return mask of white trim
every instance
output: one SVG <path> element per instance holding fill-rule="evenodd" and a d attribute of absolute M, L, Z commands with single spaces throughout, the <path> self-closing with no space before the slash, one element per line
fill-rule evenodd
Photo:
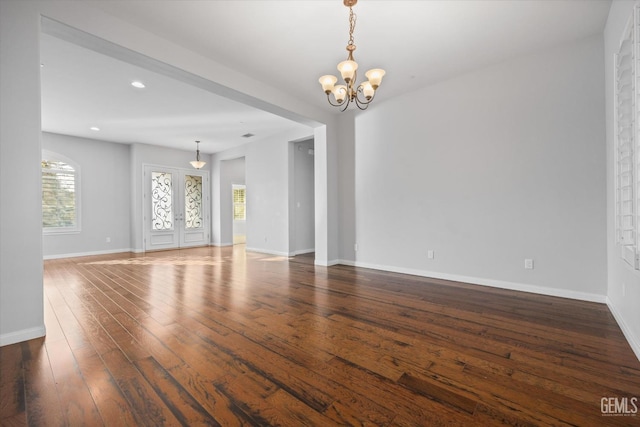
<path fill-rule="evenodd" d="M 249 252 L 253 252 L 267 254 L 281 256 L 285 257 L 289 257 L 293 256 L 293 254 L 288 252 L 275 251 L 266 249 L 258 248 L 251 248 L 247 247 L 245 250 Z"/>
<path fill-rule="evenodd" d="M 232 243 L 226 242 L 224 243 L 214 242 L 213 241 L 212 246 L 221 247 L 232 246 L 235 245 L 231 242 Z"/>
<path fill-rule="evenodd" d="M 634 352 L 640 362 L 640 340 L 634 335 L 632 331 L 624 320 L 624 318 L 617 309 L 611 300 L 606 296 L 606 303 L 615 320 L 622 331 L 633 352 Z"/>
<path fill-rule="evenodd" d="M 326 261 L 322 260 L 316 260 L 318 259 L 314 260 L 314 265 L 321 266 L 325 266 L 327 267 L 342 264 L 341 260 L 338 259 L 334 260 L 330 260 Z"/>
<path fill-rule="evenodd" d="M 315 248 L 310 248 L 308 249 L 298 250 L 293 252 L 293 256 L 300 255 L 304 254 L 311 253 L 315 252 Z"/>
<path fill-rule="evenodd" d="M 38 327 L 26 329 L 1 335 L 0 336 L 0 347 L 26 341 L 37 338 L 44 337 L 46 334 L 46 329 L 44 325 Z"/>
<path fill-rule="evenodd" d="M 381 265 L 354 261 L 356 262 L 341 260 L 341 263 L 357 267 L 374 269 L 431 278 L 467 283 L 477 285 L 486 286 L 504 289 L 538 294 L 572 299 L 600 303 L 606 303 L 606 296 L 597 294 L 576 291 L 564 289 L 557 289 L 520 283 L 489 279 L 420 270 Z"/>
<path fill-rule="evenodd" d="M 43 256 L 44 261 L 45 260 L 59 259 L 66 258 L 71 258 L 88 256 L 101 255 L 113 254 L 118 253 L 125 253 L 129 252 L 134 253 L 140 253 L 127 248 L 128 249 L 116 249 L 112 250 L 96 251 L 77 253 L 57 254 L 51 255 L 47 255 Z"/>

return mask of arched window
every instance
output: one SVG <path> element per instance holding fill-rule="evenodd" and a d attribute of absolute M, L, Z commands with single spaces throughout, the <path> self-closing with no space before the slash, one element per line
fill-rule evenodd
<path fill-rule="evenodd" d="M 42 225 L 44 233 L 76 232 L 80 231 L 80 217 L 79 170 L 78 166 L 68 159 L 55 153 L 44 151 L 41 163 L 42 169 Z"/>

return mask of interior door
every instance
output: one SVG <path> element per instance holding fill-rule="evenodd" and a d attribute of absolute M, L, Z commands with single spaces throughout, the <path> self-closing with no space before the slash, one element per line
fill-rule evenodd
<path fill-rule="evenodd" d="M 144 209 L 145 251 L 207 245 L 209 241 L 209 222 L 207 205 L 208 183 L 208 173 L 204 171 L 161 167 L 155 166 L 145 166 L 144 175 Z"/>

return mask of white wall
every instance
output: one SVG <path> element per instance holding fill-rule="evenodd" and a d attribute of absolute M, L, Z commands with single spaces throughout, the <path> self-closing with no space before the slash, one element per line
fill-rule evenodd
<path fill-rule="evenodd" d="M 42 133 L 42 148 L 66 156 L 80 167 L 80 207 L 81 229 L 79 233 L 47 234 L 43 235 L 43 253 L 44 258 L 130 251 L 130 191 L 131 185 L 129 161 L 129 149 L 126 145 L 49 133 Z"/>
<path fill-rule="evenodd" d="M 628 19 L 632 15 L 633 5 L 640 2 L 618 0 L 613 2 L 608 19 L 604 34 L 605 42 L 605 55 L 604 59 L 606 90 L 606 148 L 607 170 L 607 224 L 608 272 L 608 304 L 611 310 L 636 354 L 640 359 L 640 272 L 634 270 L 620 258 L 620 248 L 616 245 L 615 226 L 614 216 L 615 212 L 614 157 L 614 53 L 619 49 L 619 43 Z"/>
<path fill-rule="evenodd" d="M 41 336 L 45 334 L 43 303 L 41 189 L 40 72 L 39 39 L 40 18 L 37 6 L 29 2 L 0 1 L 0 329 L 0 346 Z"/>
<path fill-rule="evenodd" d="M 465 280 L 469 282 L 604 302 L 606 290 L 604 70 L 602 36 L 596 36 L 547 51 L 519 58 L 422 89 L 374 106 L 356 118 L 355 136 L 357 264 L 430 276 Z M 524 270 L 524 258 L 534 258 L 534 270 Z M 428 250 L 435 250 L 435 259 L 427 259 Z"/>

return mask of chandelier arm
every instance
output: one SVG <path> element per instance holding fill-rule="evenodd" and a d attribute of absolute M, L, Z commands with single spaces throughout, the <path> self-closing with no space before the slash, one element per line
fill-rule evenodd
<path fill-rule="evenodd" d="M 346 102 L 344 102 L 344 106 L 341 110 L 341 112 L 347 111 L 346 110 L 351 102 L 351 98 L 349 95 L 346 99 Z"/>
<path fill-rule="evenodd" d="M 348 105 L 350 101 L 348 96 L 346 96 L 342 103 L 335 103 L 331 101 L 330 94 L 327 94 L 327 99 L 330 105 L 334 106 L 335 107 L 340 107 L 346 104 Z"/>
<path fill-rule="evenodd" d="M 356 94 L 356 97 L 354 98 L 355 104 L 360 110 L 364 110 L 367 109 L 369 104 L 371 100 L 367 101 L 363 101 L 358 98 Z"/>

